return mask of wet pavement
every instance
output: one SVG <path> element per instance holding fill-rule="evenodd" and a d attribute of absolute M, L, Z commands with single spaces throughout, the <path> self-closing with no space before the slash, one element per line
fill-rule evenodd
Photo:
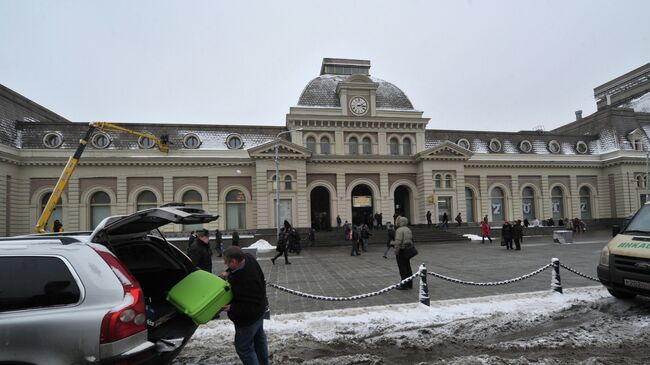
<path fill-rule="evenodd" d="M 601 250 L 611 236 L 611 231 L 602 230 L 589 232 L 575 236 L 573 244 L 562 244 L 554 243 L 551 236 L 526 237 L 520 251 L 510 251 L 499 245 L 498 238 L 491 244 L 474 241 L 417 245 L 419 255 L 410 261 L 415 272 L 421 263 L 425 264 L 428 270 L 459 279 L 478 282 L 497 281 L 515 278 L 529 273 L 551 262 L 552 257 L 559 258 L 561 263 L 590 276 L 596 277 L 596 268 Z M 390 252 L 387 259 L 382 257 L 384 246 L 372 245 L 361 256 L 351 256 L 349 247 L 316 247 L 303 249 L 300 255 L 290 254 L 291 265 L 285 265 L 282 257 L 273 265 L 270 259 L 276 252 L 258 253 L 258 260 L 269 282 L 306 293 L 328 296 L 350 296 L 373 292 L 399 282 L 399 275 L 394 254 Z M 417 302 L 419 281 L 415 280 L 415 289 L 402 291 L 395 290 L 373 297 L 351 301 L 325 301 L 301 297 L 268 287 L 267 292 L 272 313 L 290 313 L 391 304 Z M 457 284 L 428 276 L 431 300 L 439 300 L 546 290 L 550 290 L 552 270 L 548 269 L 528 279 L 507 285 L 482 287 Z M 598 285 L 598 283 L 575 275 L 561 268 L 562 283 L 565 288 Z M 223 263 L 214 258 L 215 273 L 223 267 Z"/>

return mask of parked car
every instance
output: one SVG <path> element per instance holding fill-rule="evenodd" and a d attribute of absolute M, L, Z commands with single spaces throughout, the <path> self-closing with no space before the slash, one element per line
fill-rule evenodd
<path fill-rule="evenodd" d="M 650 296 L 650 203 L 645 203 L 630 220 L 623 225 L 624 229 L 616 234 L 602 250 L 599 264 L 597 268 L 598 278 L 612 296 L 622 299 L 631 299 L 637 295 Z"/>
<path fill-rule="evenodd" d="M 169 223 L 194 224 L 211 222 L 219 217 L 201 210 L 182 207 L 166 207 L 144 210 L 128 216 L 107 217 L 93 232 L 73 232 L 30 235 L 0 239 L 0 363 L 42 364 L 103 363 L 137 364 L 170 362 L 182 349 L 196 330 L 196 324 L 166 301 L 166 294 L 175 284 L 196 269 L 189 258 L 174 246 L 168 243 L 158 228 Z"/>

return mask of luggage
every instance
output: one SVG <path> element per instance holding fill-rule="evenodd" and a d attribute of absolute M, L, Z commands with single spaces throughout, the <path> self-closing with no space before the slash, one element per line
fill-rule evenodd
<path fill-rule="evenodd" d="M 232 300 L 232 294 L 228 282 L 208 272 L 201 270 L 197 270 L 187 276 L 170 289 L 166 299 L 180 311 L 190 317 L 197 324 L 204 324 L 213 319 L 218 312 L 227 304 Z"/>

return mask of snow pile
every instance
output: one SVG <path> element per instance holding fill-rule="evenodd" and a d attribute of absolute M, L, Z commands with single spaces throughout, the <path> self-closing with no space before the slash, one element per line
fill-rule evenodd
<path fill-rule="evenodd" d="M 275 250 L 277 246 L 272 246 L 268 241 L 261 239 L 247 247 L 252 248 L 256 248 L 258 252 L 270 252 Z"/>
<path fill-rule="evenodd" d="M 473 241 L 478 241 L 483 239 L 482 237 L 477 235 L 471 234 L 464 234 L 461 236 L 466 237 Z"/>
<path fill-rule="evenodd" d="M 650 300 L 643 298 L 632 301 L 620 301 L 613 298 L 600 286 L 565 290 L 564 295 L 548 291 L 431 302 L 431 308 L 417 303 L 278 315 L 265 322 L 272 364 L 482 364 L 554 364 L 567 363 L 600 364 L 615 362 L 622 363 L 650 363 L 650 357 L 645 346 L 650 340 Z M 177 364 L 229 364 L 239 363 L 232 344 L 234 333 L 233 324 L 225 318 L 201 326 L 185 349 L 176 360 Z"/>

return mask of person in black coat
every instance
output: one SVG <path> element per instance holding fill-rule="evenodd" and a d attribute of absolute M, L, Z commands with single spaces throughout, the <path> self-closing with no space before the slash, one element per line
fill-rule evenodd
<path fill-rule="evenodd" d="M 212 273 L 212 253 L 209 247 L 209 232 L 205 229 L 196 231 L 196 238 L 189 249 L 188 254 L 190 258 L 195 265 L 201 269 L 206 271 Z"/>
<path fill-rule="evenodd" d="M 232 246 L 239 246 L 239 241 L 240 239 L 239 234 L 235 229 L 232 233 L 232 237 L 231 242 Z"/>
<path fill-rule="evenodd" d="M 268 364 L 268 347 L 266 335 L 263 326 L 264 315 L 268 307 L 265 278 L 262 270 L 253 255 L 243 253 L 240 247 L 232 246 L 224 251 L 224 262 L 228 268 L 219 276 L 228 280 L 232 291 L 232 300 L 224 308 L 235 327 L 235 349 L 243 364 Z"/>
<path fill-rule="evenodd" d="M 281 228 L 278 238 L 276 246 L 277 255 L 271 259 L 273 265 L 275 264 L 275 260 L 283 254 L 285 259 L 285 264 L 291 264 L 288 259 L 288 235 L 284 228 Z"/>
<path fill-rule="evenodd" d="M 222 257 L 223 247 L 223 241 L 222 234 L 218 228 L 215 232 L 215 250 L 217 253 L 218 257 Z"/>
<path fill-rule="evenodd" d="M 390 248 L 394 246 L 395 234 L 395 229 L 393 225 L 389 223 L 388 228 L 387 241 L 385 250 L 383 256 L 383 258 L 387 259 L 387 255 L 390 249 Z"/>
<path fill-rule="evenodd" d="M 502 227 L 502 239 L 504 242 L 507 249 L 509 250 L 513 249 L 512 241 L 513 237 L 512 225 L 507 221 L 505 221 Z"/>

